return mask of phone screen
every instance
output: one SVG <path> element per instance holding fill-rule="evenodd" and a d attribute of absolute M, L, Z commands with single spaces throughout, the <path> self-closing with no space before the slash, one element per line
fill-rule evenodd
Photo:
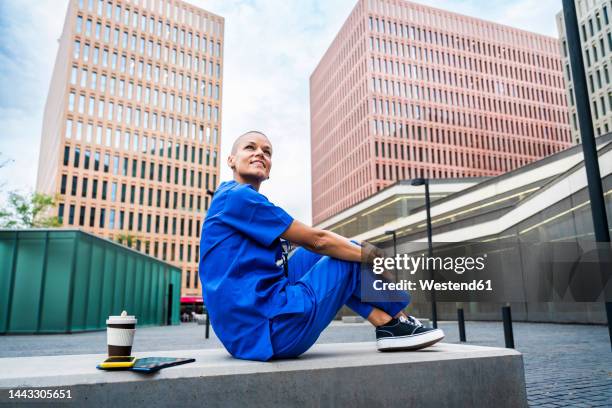
<path fill-rule="evenodd" d="M 126 357 L 111 357 L 105 360 L 106 363 L 127 362 L 130 362 L 134 360 L 136 358 L 134 357 L 128 356 Z"/>

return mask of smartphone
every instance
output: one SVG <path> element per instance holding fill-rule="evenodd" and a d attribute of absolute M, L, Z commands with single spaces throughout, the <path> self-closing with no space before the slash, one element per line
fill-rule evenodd
<path fill-rule="evenodd" d="M 141 358 L 137 360 L 135 365 L 129 369 L 132 371 L 135 371 L 145 373 L 153 373 L 161 369 L 174 366 L 179 365 L 195 362 L 195 359 L 191 358 L 183 358 L 161 357 L 148 357 L 146 358 Z"/>
<path fill-rule="evenodd" d="M 114 369 L 128 369 L 134 366 L 137 357 L 129 356 L 124 357 L 118 356 L 115 357 L 110 357 L 98 365 L 97 368 L 105 370 Z"/>

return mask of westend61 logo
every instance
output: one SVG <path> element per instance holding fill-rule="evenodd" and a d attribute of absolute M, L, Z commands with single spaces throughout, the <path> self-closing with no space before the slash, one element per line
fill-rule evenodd
<path fill-rule="evenodd" d="M 486 254 L 476 257 L 430 257 L 423 254 L 419 256 L 411 256 L 407 254 L 399 254 L 394 257 L 380 257 L 374 258 L 373 267 L 374 274 L 381 274 L 388 270 L 406 271 L 413 275 L 419 270 L 426 271 L 436 270 L 437 271 L 453 271 L 458 274 L 462 274 L 467 271 L 482 271 L 485 267 Z"/>

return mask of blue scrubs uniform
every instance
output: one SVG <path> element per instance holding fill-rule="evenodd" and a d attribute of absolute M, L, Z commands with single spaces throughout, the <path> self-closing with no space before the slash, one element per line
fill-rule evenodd
<path fill-rule="evenodd" d="M 296 357 L 310 348 L 341 307 L 346 304 L 366 319 L 375 306 L 394 316 L 409 303 L 408 295 L 403 301 L 366 304 L 360 301 L 360 264 L 318 255 L 299 248 L 289 262 L 289 278 L 285 277 L 282 267 L 276 265 L 281 256 L 280 235 L 293 223 L 293 218 L 249 185 L 232 181 L 222 183 L 216 191 L 207 214 L 201 234 L 199 271 L 204 299 L 215 332 L 227 350 L 236 358 L 265 361 L 272 359 Z"/>

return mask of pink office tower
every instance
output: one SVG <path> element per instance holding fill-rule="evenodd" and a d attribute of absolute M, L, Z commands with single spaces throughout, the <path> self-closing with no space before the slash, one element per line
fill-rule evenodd
<path fill-rule="evenodd" d="M 498 175 L 569 147 L 571 139 L 559 43 L 557 39 L 401 0 L 359 0 L 310 78 L 312 202 L 313 224 L 318 223 L 357 203 L 398 180 L 416 178 L 460 178 Z"/>

